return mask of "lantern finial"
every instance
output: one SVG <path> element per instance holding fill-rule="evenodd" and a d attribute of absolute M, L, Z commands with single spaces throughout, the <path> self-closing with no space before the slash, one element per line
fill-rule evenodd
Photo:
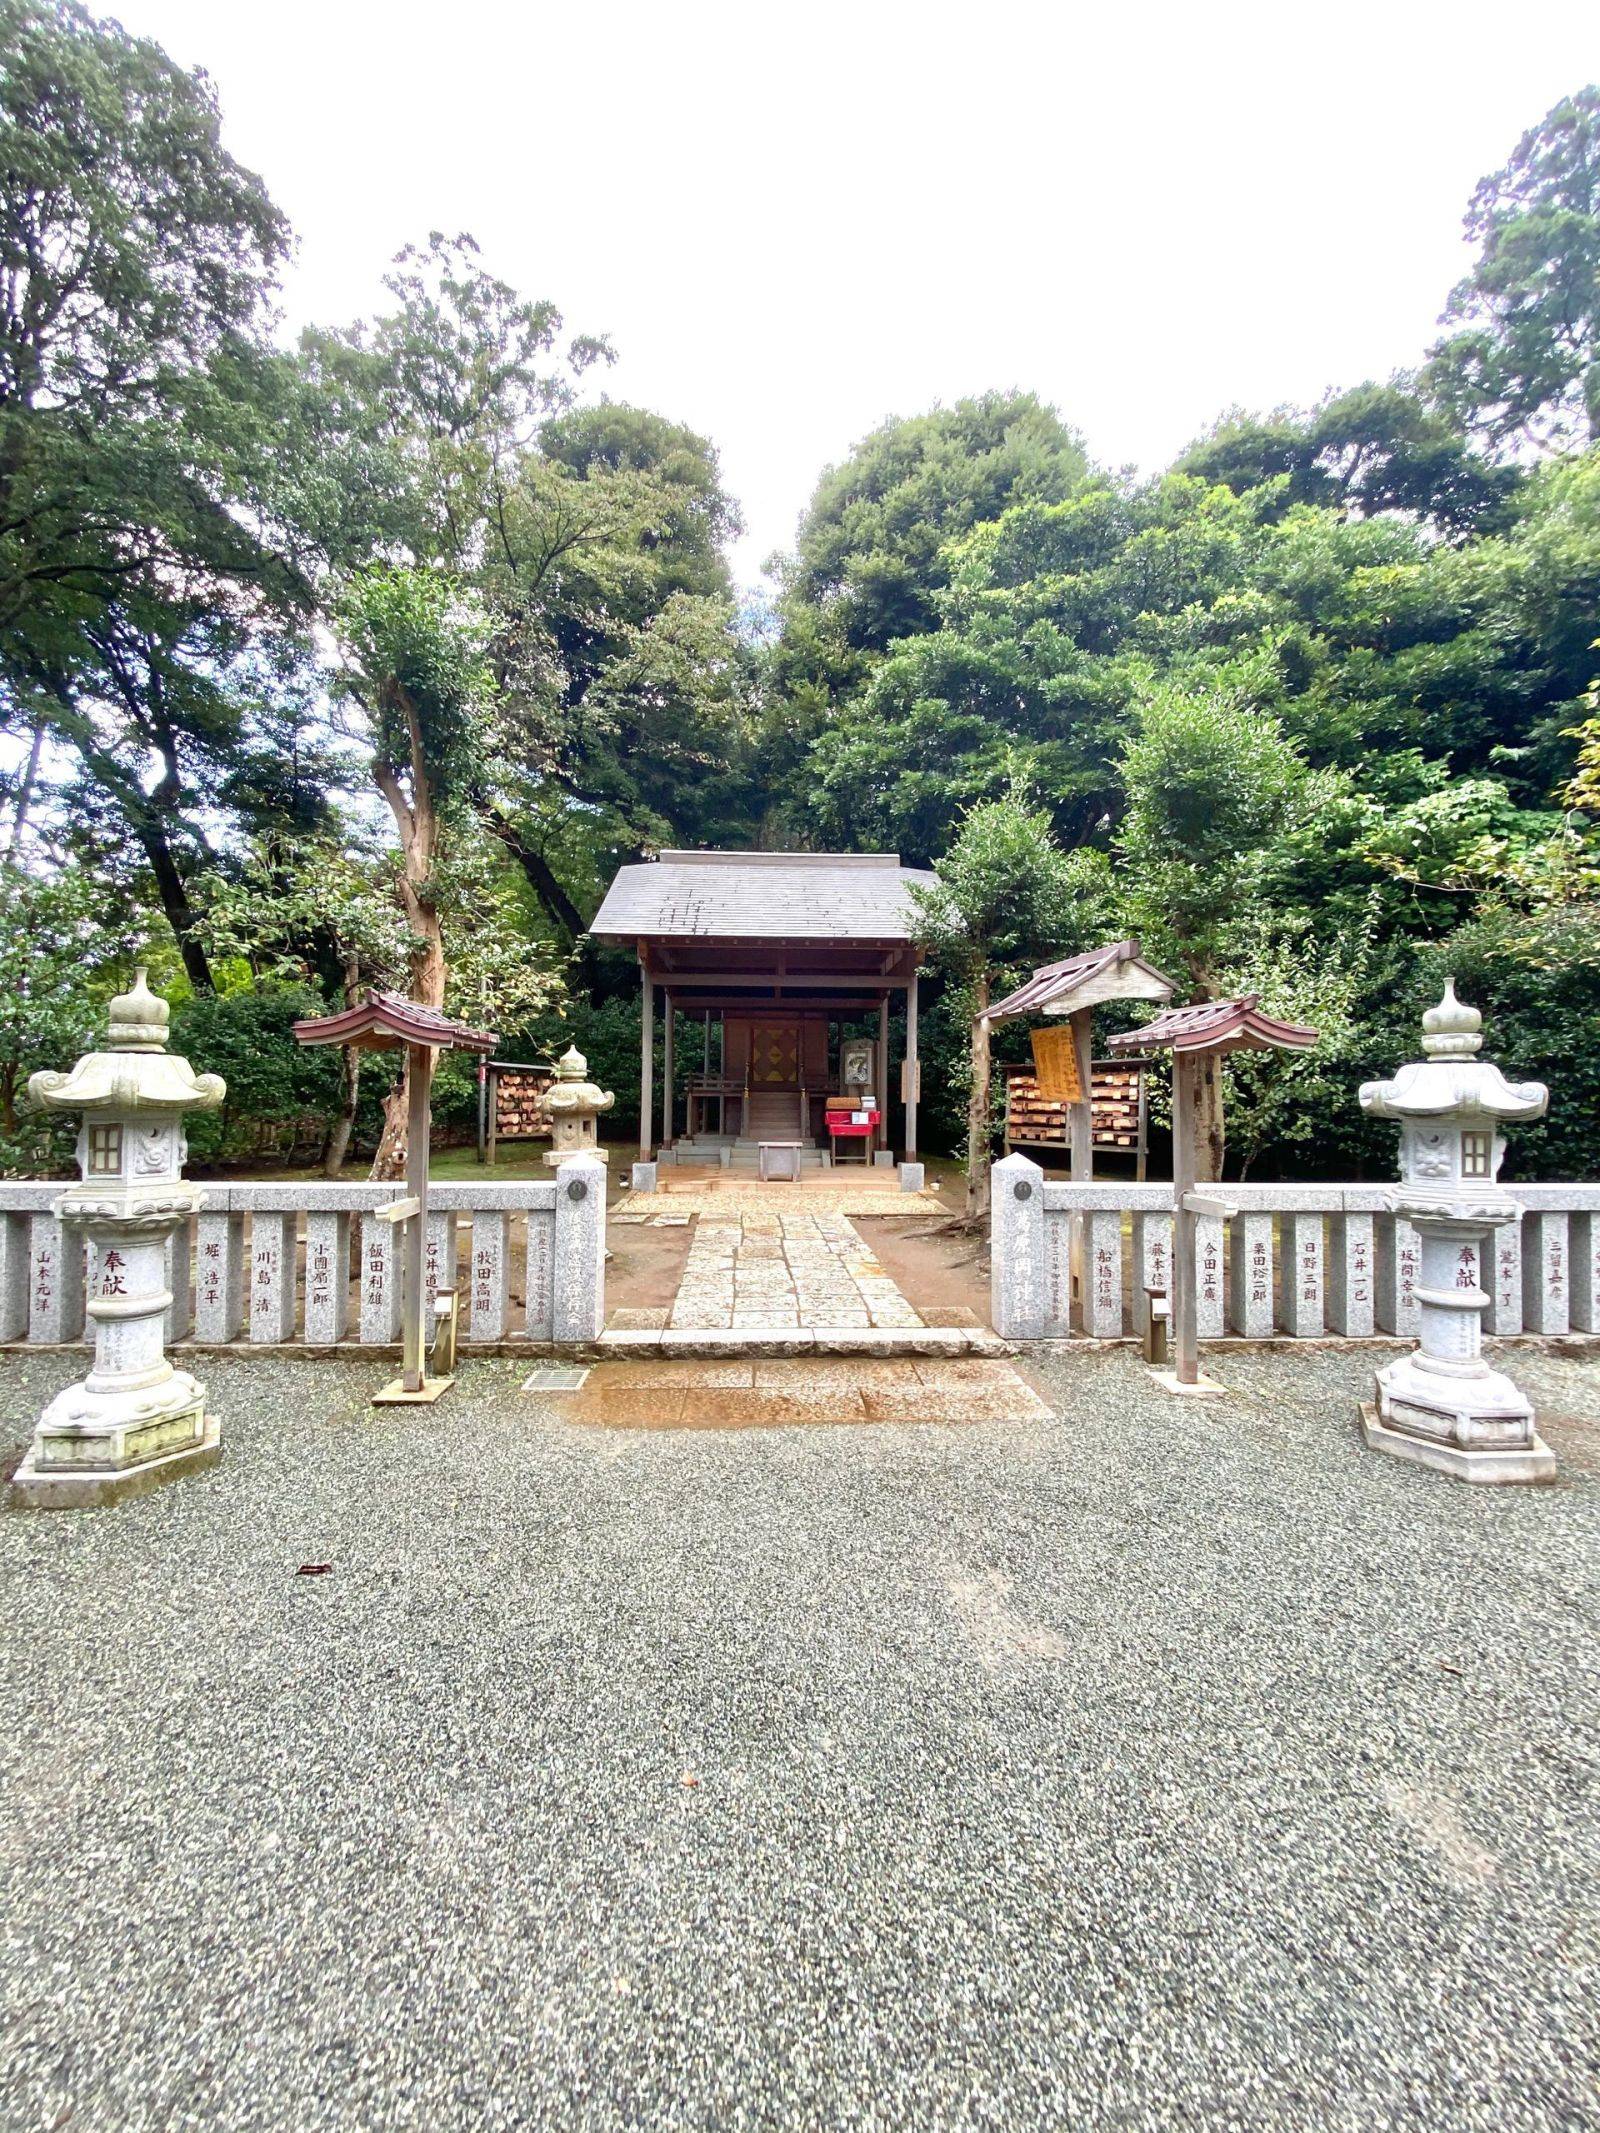
<path fill-rule="evenodd" d="M 1427 1056 L 1438 1058 L 1470 1058 L 1482 1047 L 1482 1016 L 1478 1010 L 1457 1000 L 1451 979 L 1438 1005 L 1424 1013 L 1422 1049 Z"/>

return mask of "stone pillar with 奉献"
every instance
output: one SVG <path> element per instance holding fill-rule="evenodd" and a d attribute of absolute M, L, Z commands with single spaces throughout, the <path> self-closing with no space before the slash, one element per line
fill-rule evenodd
<path fill-rule="evenodd" d="M 29 1081 L 29 1100 L 44 1109 L 80 1113 L 79 1182 L 65 1190 L 53 1211 L 75 1252 L 84 1236 L 94 1277 L 85 1307 L 96 1345 L 88 1377 L 55 1397 L 41 1418 L 11 1487 L 12 1501 L 28 1508 L 82 1508 L 111 1503 L 215 1462 L 220 1455 L 219 1421 L 206 1414 L 204 1388 L 165 1355 L 165 1325 L 174 1301 L 166 1269 L 188 1267 L 187 1253 L 168 1251 L 172 1240 L 202 1204 L 202 1190 L 180 1176 L 187 1149 L 181 1116 L 221 1105 L 226 1085 L 216 1074 L 193 1075 L 187 1060 L 166 1051 L 168 1004 L 149 990 L 141 968 L 132 989 L 109 1003 L 108 1049 L 83 1056 L 69 1074 L 40 1072 Z"/>
<path fill-rule="evenodd" d="M 1394 1193 L 1394 1212 L 1413 1227 L 1421 1243 L 1416 1295 L 1421 1345 L 1376 1373 L 1375 1402 L 1362 1404 L 1362 1430 L 1369 1447 L 1478 1483 L 1531 1483 L 1554 1479 L 1555 1459 L 1537 1433 L 1532 1405 L 1508 1376 L 1492 1368 L 1482 1355 L 1482 1329 L 1497 1230 L 1518 1220 L 1518 1206 L 1497 1182 L 1505 1150 L 1502 1125 L 1543 1115 L 1549 1092 L 1542 1083 L 1509 1084 L 1496 1064 L 1479 1059 L 1481 1016 L 1447 988 L 1443 1000 L 1423 1016 L 1423 1060 L 1404 1064 L 1392 1080 L 1366 1083 L 1359 1092 L 1364 1111 L 1401 1122 L 1400 1184 Z"/>

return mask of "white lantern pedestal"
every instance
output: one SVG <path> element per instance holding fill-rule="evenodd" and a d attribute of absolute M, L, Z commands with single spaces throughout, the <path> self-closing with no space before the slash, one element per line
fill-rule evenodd
<path fill-rule="evenodd" d="M 1364 1084 L 1359 1092 L 1363 1110 L 1402 1121 L 1401 1184 L 1393 1196 L 1394 1211 L 1416 1226 L 1420 1242 L 1420 1346 L 1376 1373 L 1376 1400 L 1361 1407 L 1362 1430 L 1367 1446 L 1475 1483 L 1538 1483 L 1555 1478 L 1555 1459 L 1536 1431 L 1533 1409 L 1521 1390 L 1482 1356 L 1482 1314 L 1490 1300 L 1481 1280 L 1494 1228 L 1518 1218 L 1518 1209 L 1496 1182 L 1505 1151 L 1502 1123 L 1541 1116 L 1549 1095 L 1542 1083 L 1509 1084 L 1494 1064 L 1479 1060 L 1481 1016 L 1447 989 L 1443 1001 L 1424 1016 L 1423 1061 L 1407 1063 L 1391 1081 Z"/>
<path fill-rule="evenodd" d="M 61 1393 L 44 1412 L 11 1486 L 12 1502 L 31 1508 L 80 1508 L 112 1503 L 220 1458 L 219 1422 L 205 1413 L 204 1388 L 165 1356 L 163 1319 L 173 1299 L 165 1276 L 167 1240 L 203 1204 L 203 1191 L 180 1177 L 186 1148 L 182 1112 L 220 1106 L 226 1086 L 218 1075 L 193 1076 L 187 1061 L 165 1051 L 168 1004 L 149 992 L 142 968 L 131 992 L 111 1001 L 108 1051 L 84 1055 L 70 1074 L 40 1073 L 30 1078 L 29 1100 L 48 1109 L 82 1112 L 78 1149 L 81 1177 L 54 1206 L 60 1220 L 87 1233 L 92 1273 L 86 1307 L 96 1343 L 93 1366 L 85 1380 Z"/>

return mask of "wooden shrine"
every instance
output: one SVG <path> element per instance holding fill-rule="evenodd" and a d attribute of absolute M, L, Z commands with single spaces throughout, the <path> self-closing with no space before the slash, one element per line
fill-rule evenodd
<path fill-rule="evenodd" d="M 455 1315 L 458 1301 L 454 1286 L 438 1300 L 446 1305 L 451 1370 L 431 1379 L 426 1376 L 425 1287 L 424 1271 L 428 1200 L 432 1076 L 437 1052 L 452 1049 L 484 1054 L 494 1051 L 497 1034 L 473 1029 L 434 1010 L 392 994 L 374 990 L 363 1003 L 333 1015 L 299 1021 L 293 1026 L 297 1041 L 305 1045 L 335 1045 L 360 1049 L 401 1049 L 406 1053 L 407 1085 L 406 1194 L 376 1211 L 379 1218 L 397 1225 L 401 1241 L 402 1375 L 374 1396 L 374 1404 L 433 1402 L 453 1383 Z"/>
<path fill-rule="evenodd" d="M 915 1157 L 920 1086 L 917 1052 L 920 967 L 913 889 L 935 877 L 902 867 L 896 855 L 674 850 L 619 870 L 590 929 L 594 937 L 632 944 L 640 963 L 644 1007 L 641 1044 L 640 1158 L 678 1142 L 674 1044 L 679 1017 L 697 1023 L 702 1070 L 688 1080 L 686 1136 L 753 1152 L 761 1144 L 824 1147 L 830 1103 L 857 1093 L 844 1072 L 850 1025 L 871 1017 L 877 1144 L 890 1138 L 890 1003 L 904 1002 L 905 1040 L 897 1088 L 906 1158 Z M 663 1067 L 658 1094 L 655 1061 L 657 1002 L 662 1006 Z"/>

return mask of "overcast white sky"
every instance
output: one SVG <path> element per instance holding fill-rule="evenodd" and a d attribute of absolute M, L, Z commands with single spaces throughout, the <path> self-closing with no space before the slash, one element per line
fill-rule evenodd
<path fill-rule="evenodd" d="M 692 424 L 714 440 L 750 528 L 736 559 L 747 580 L 792 531 L 821 470 L 880 420 L 989 387 L 1029 386 L 1058 406 L 1102 463 L 1158 468 L 1227 406 L 1298 402 L 1415 361 L 1466 258 L 1459 222 L 1472 186 L 1560 96 L 1600 76 L 1600 9 L 1590 0 L 1504 4 L 1280 0 L 1274 5 L 916 5 L 541 4 L 541 0 L 129 0 L 109 11 L 215 78 L 233 153 L 260 172 L 300 238 L 285 294 L 289 321 L 344 322 L 374 308 L 387 259 L 431 228 L 472 231 L 494 272 L 563 308 L 569 327 L 610 333 L 621 355 L 603 389 Z"/>

